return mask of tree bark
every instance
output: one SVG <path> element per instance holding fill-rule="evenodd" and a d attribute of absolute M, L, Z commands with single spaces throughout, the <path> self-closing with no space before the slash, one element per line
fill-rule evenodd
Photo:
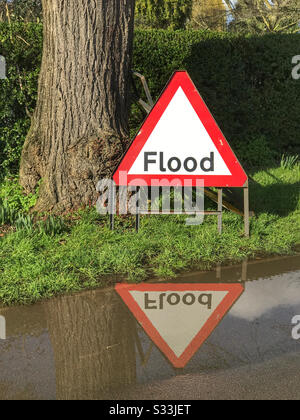
<path fill-rule="evenodd" d="M 37 106 L 32 119 L 31 128 L 26 139 L 21 158 L 20 182 L 27 193 L 34 191 L 39 180 L 42 179 L 36 211 L 45 211 L 62 212 L 92 204 L 96 201 L 96 184 L 102 177 L 109 177 L 127 145 L 128 135 L 129 89 L 133 39 L 134 15 L 135 0 L 43 0 L 44 29 L 43 56 L 39 82 Z"/>

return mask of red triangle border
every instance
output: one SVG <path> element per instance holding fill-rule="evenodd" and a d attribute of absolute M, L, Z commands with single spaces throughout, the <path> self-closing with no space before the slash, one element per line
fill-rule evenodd
<path fill-rule="evenodd" d="M 150 284 L 144 283 L 137 285 L 133 285 L 123 283 L 115 285 L 115 289 L 137 320 L 151 339 L 172 364 L 175 368 L 183 368 L 189 361 L 214 330 L 244 291 L 244 286 L 240 283 L 224 284 L 218 283 L 204 284 L 197 284 L 193 283 L 189 284 Z M 131 295 L 129 291 L 159 291 L 163 292 L 170 291 L 194 291 L 206 292 L 221 291 L 227 291 L 229 292 L 211 315 L 205 324 L 184 351 L 180 357 L 177 357 L 173 351 L 165 341 Z"/>
<path fill-rule="evenodd" d="M 184 186 L 183 180 L 189 180 L 193 186 L 197 186 L 196 181 L 200 179 L 204 181 L 204 187 L 243 187 L 248 179 L 246 174 L 209 110 L 190 77 L 186 71 L 176 71 L 173 75 L 157 102 L 143 124 L 139 132 L 132 142 L 113 175 L 113 179 L 117 185 L 128 185 L 137 186 L 146 185 L 151 186 L 158 185 L 160 181 L 165 180 L 170 182 L 178 179 L 178 185 Z M 208 133 L 231 173 L 231 175 L 159 175 L 129 175 L 128 173 L 157 124 L 173 98 L 179 87 L 181 87 Z M 127 173 L 127 179 L 124 183 L 120 176 L 120 172 Z"/>

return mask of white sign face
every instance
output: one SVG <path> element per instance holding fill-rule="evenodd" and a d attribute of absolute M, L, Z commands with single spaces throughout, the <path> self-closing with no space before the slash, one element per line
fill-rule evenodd
<path fill-rule="evenodd" d="M 141 309 L 146 315 L 163 339 L 173 351 L 178 358 L 180 357 L 185 350 L 209 319 L 228 293 L 227 291 L 216 291 L 210 292 L 192 291 L 164 292 L 144 292 L 134 291 L 130 292 L 131 295 Z"/>
<path fill-rule="evenodd" d="M 129 175 L 145 175 L 149 174 L 156 175 L 232 175 L 217 149 L 186 95 L 180 86 L 151 134 L 129 171 Z"/>

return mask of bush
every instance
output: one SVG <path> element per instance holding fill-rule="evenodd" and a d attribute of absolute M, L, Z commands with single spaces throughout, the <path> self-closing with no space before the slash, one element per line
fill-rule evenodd
<path fill-rule="evenodd" d="M 300 136 L 299 132 L 300 120 L 299 106 L 300 82 L 291 77 L 292 66 L 291 61 L 299 47 L 299 34 L 282 34 L 258 36 L 239 36 L 235 34 L 191 31 L 137 30 L 135 37 L 134 60 L 135 69 L 146 76 L 153 96 L 157 98 L 175 69 L 184 69 L 188 70 L 199 91 L 231 145 L 241 160 L 250 166 L 253 164 L 253 139 L 258 139 L 254 145 L 257 149 L 261 138 L 272 153 L 271 160 L 275 158 L 279 163 L 282 153 L 300 154 Z M 270 158 L 266 152 L 259 160 L 261 166 L 269 164 Z"/>
<path fill-rule="evenodd" d="M 175 69 L 187 69 L 205 101 L 240 160 L 250 168 L 256 160 L 261 166 L 268 165 L 274 158 L 279 162 L 283 153 L 290 155 L 300 154 L 299 128 L 300 124 L 300 115 L 298 108 L 300 93 L 300 81 L 293 80 L 291 76 L 292 67 L 291 60 L 299 48 L 299 34 L 282 34 L 258 36 L 240 36 L 232 34 L 195 31 L 146 30 L 138 29 L 135 35 L 133 68 L 146 76 L 153 97 L 157 98 Z M 34 109 L 37 91 L 37 82 L 42 50 L 42 24 L 15 23 L 9 26 L 3 22 L 0 26 L 0 55 L 6 56 L 8 67 L 8 79 L 0 82 L 0 173 L 17 173 L 21 149 L 30 124 L 29 116 Z M 146 115 L 134 104 L 131 116 L 131 136 L 137 131 Z"/>
<path fill-rule="evenodd" d="M 6 178 L 0 181 L 0 205 L 8 206 L 14 213 L 18 213 L 27 214 L 32 207 L 36 204 L 38 193 L 39 187 L 35 193 L 36 194 L 31 194 L 25 195 L 22 188 L 19 183 L 17 178 Z"/>
<path fill-rule="evenodd" d="M 36 102 L 37 90 L 37 82 L 39 71 L 42 52 L 42 25 L 30 23 L 14 23 L 10 26 L 4 23 L 0 24 L 0 55 L 4 56 L 7 62 L 7 80 L 0 80 L 0 176 L 9 173 L 16 173 L 18 170 L 21 151 L 26 134 L 30 126 L 30 115 L 33 111 Z"/>
<path fill-rule="evenodd" d="M 278 156 L 277 152 L 271 149 L 265 137 L 261 136 L 261 137 L 251 139 L 249 137 L 248 141 L 239 141 L 235 148 L 235 152 L 237 156 L 239 156 L 243 165 L 248 168 L 255 169 L 259 168 L 263 166 L 267 167 L 274 166 L 276 162 Z"/>
<path fill-rule="evenodd" d="M 136 0 L 135 22 L 137 26 L 153 28 L 176 29 L 180 29 L 184 28 L 187 21 L 191 14 L 192 6 L 192 0 Z"/>

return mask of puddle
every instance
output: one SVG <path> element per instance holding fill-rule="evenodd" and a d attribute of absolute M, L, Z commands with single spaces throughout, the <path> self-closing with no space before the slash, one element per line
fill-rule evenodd
<path fill-rule="evenodd" d="M 208 387 L 214 388 L 217 395 L 235 386 L 239 393 L 244 378 L 248 378 L 253 393 L 258 389 L 252 379 L 261 376 L 261 384 L 270 373 L 283 381 L 291 366 L 288 361 L 300 368 L 300 340 L 293 339 L 291 319 L 296 315 L 300 315 L 300 257 L 296 256 L 248 263 L 235 267 L 219 268 L 213 272 L 194 273 L 175 279 L 175 283 L 241 282 L 245 289 L 244 293 L 189 362 L 184 369 L 176 369 L 150 340 L 115 291 L 111 289 L 91 291 L 55 299 L 28 307 L 0 308 L 0 317 L 5 319 L 6 340 L 0 340 L 0 399 L 128 399 L 157 398 L 161 399 L 200 398 L 195 393 L 195 381 L 203 385 L 202 396 L 209 398 Z M 233 376 L 236 371 L 240 379 L 236 384 Z M 261 365 L 267 371 L 257 370 Z"/>

